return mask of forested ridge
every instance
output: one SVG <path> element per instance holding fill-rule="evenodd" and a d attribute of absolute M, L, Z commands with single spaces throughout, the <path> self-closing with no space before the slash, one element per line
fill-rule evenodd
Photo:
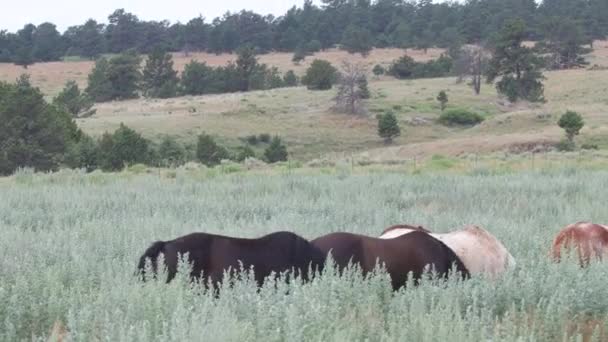
<path fill-rule="evenodd" d="M 232 52 L 244 45 L 252 46 L 260 53 L 275 51 L 313 52 L 338 45 L 351 52 L 361 52 L 372 47 L 413 47 L 423 49 L 433 46 L 448 47 L 453 44 L 478 43 L 491 39 L 508 20 L 521 19 L 526 23 L 528 39 L 545 39 L 554 22 L 568 22 L 570 28 L 579 31 L 590 43 L 595 39 L 603 39 L 608 33 L 608 0 L 545 0 L 538 4 L 533 0 L 470 0 L 463 2 L 448 2 L 434 3 L 430 0 L 407 1 L 401 0 L 323 0 L 319 7 L 308 0 L 300 7 L 294 7 L 282 16 L 263 15 L 248 11 L 229 13 L 210 21 L 203 17 L 196 17 L 186 23 L 172 23 L 168 21 L 142 21 L 134 14 L 119 8 L 108 17 L 108 24 L 89 19 L 81 25 L 70 27 L 61 34 L 53 23 L 27 24 L 16 32 L 0 31 L 0 62 L 11 62 L 25 66 L 37 62 L 58 60 L 64 56 L 80 56 L 93 59 L 102 54 L 117 53 L 132 49 L 140 53 L 149 53 L 156 49 L 171 51 L 206 51 L 216 53 Z M 201 9 L 193 9 L 194 14 Z"/>

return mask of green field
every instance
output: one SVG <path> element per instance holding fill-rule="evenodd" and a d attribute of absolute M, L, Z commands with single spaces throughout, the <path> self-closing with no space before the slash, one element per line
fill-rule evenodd
<path fill-rule="evenodd" d="M 523 341 L 606 341 L 608 328 L 607 263 L 581 269 L 574 263 L 551 264 L 546 256 L 555 233 L 565 225 L 582 219 L 608 223 L 606 207 L 598 190 L 608 188 L 608 172 L 576 168 L 562 161 L 537 161 L 534 169 L 517 171 L 486 167 L 484 159 L 473 169 L 463 161 L 436 158 L 415 170 L 403 165 L 385 169 L 341 167 L 317 170 L 280 168 L 249 173 L 202 169 L 181 169 L 146 173 L 90 174 L 68 171 L 45 175 L 22 171 L 12 177 L 0 179 L 0 250 L 0 341 L 47 341 L 55 323 L 54 336 L 76 341 Z M 393 294 L 385 275 L 380 274 L 365 281 L 354 275 L 340 278 L 329 273 L 308 284 L 267 286 L 258 293 L 250 282 L 238 282 L 217 299 L 188 286 L 182 277 L 169 285 L 161 283 L 140 283 L 132 277 L 138 257 L 151 242 L 197 231 L 247 237 L 253 237 L 279 230 L 292 230 L 309 239 L 333 231 L 351 231 L 376 236 L 388 225 L 407 222 L 424 225 L 440 233 L 469 223 L 483 226 L 499 238 L 515 257 L 518 266 L 495 283 L 482 278 L 440 285 L 429 281 L 417 288 L 411 287 Z M 443 172 L 439 169 L 460 168 L 462 172 Z"/>

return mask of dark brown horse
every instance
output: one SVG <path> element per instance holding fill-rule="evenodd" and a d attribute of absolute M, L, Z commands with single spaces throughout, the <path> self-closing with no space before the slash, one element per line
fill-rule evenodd
<path fill-rule="evenodd" d="M 335 233 L 323 236 L 311 241 L 312 244 L 322 250 L 326 255 L 331 252 L 331 256 L 341 272 L 350 263 L 360 266 L 364 275 L 373 270 L 378 263 L 383 263 L 391 278 L 393 289 L 398 289 L 406 284 L 409 271 L 413 273 L 414 280 L 419 280 L 425 271 L 432 269 L 442 277 L 446 277 L 453 265 L 460 272 L 463 279 L 470 276 L 468 270 L 452 250 L 440 241 L 424 232 L 417 231 L 392 239 L 381 239 L 347 233 Z"/>
<path fill-rule="evenodd" d="M 147 258 L 151 260 L 152 270 L 156 273 L 158 268 L 157 261 L 160 254 L 164 254 L 168 275 L 167 282 L 171 281 L 177 273 L 178 261 L 179 256 L 188 253 L 188 260 L 192 267 L 191 278 L 202 278 L 205 284 L 210 280 L 214 286 L 221 282 L 225 271 L 240 271 L 242 262 L 243 270 L 249 270 L 252 266 L 255 279 L 260 287 L 263 283 L 264 279 L 273 272 L 280 273 L 292 270 L 304 280 L 308 280 L 309 267 L 320 270 L 324 263 L 325 258 L 324 254 L 307 240 L 291 232 L 277 232 L 255 239 L 236 238 L 202 233 L 194 233 L 169 241 L 159 241 L 152 244 L 141 257 L 138 266 L 139 271 L 145 280 L 145 266 Z"/>

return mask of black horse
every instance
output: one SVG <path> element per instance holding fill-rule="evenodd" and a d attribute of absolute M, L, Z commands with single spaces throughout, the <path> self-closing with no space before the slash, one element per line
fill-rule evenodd
<path fill-rule="evenodd" d="M 324 254 L 307 240 L 291 232 L 277 232 L 255 239 L 236 238 L 203 233 L 194 233 L 169 241 L 159 241 L 152 244 L 141 257 L 137 268 L 145 281 L 146 277 L 145 270 L 146 259 L 150 259 L 154 276 L 159 268 L 157 260 L 160 254 L 164 254 L 165 262 L 168 271 L 167 284 L 176 276 L 179 256 L 188 253 L 188 262 L 192 265 L 191 279 L 202 279 L 206 285 L 210 280 L 214 287 L 223 280 L 224 272 L 230 270 L 233 274 L 241 269 L 248 270 L 252 267 L 255 279 L 258 285 L 262 286 L 264 279 L 273 272 L 278 273 L 292 271 L 291 275 L 298 275 L 305 281 L 309 280 L 308 268 L 321 270 L 325 260 Z"/>
<path fill-rule="evenodd" d="M 416 282 L 420 279 L 423 273 L 431 267 L 439 276 L 447 277 L 453 265 L 464 279 L 470 277 L 469 272 L 462 262 L 448 246 L 423 231 L 417 231 L 392 239 L 381 239 L 348 233 L 332 233 L 310 241 L 313 245 L 319 248 L 326 255 L 330 253 L 341 273 L 350 263 L 360 266 L 364 275 L 374 270 L 378 263 L 383 263 L 391 279 L 393 289 L 396 290 L 405 285 L 407 281 L 408 273 L 412 272 Z"/>

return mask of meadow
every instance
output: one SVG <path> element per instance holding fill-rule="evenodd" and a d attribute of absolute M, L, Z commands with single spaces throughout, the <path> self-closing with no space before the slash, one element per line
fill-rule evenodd
<path fill-rule="evenodd" d="M 0 179 L 0 250 L 0 341 L 43 341 L 47 340 L 104 341 L 455 341 L 604 341 L 608 338 L 607 263 L 581 269 L 573 262 L 551 263 L 547 255 L 552 239 L 562 226 L 582 219 L 608 223 L 608 215 L 597 191 L 608 187 L 608 174 L 603 167 L 598 170 L 536 163 L 537 168 L 505 172 L 480 168 L 451 173 L 422 168 L 415 172 L 404 167 L 386 169 L 337 167 L 313 170 L 282 167 L 271 170 L 227 173 L 221 169 L 182 168 L 163 172 L 106 174 L 97 172 L 90 174 L 66 170 L 51 174 L 37 174 L 24 170 L 9 178 Z M 333 231 L 348 231 L 377 236 L 387 226 L 397 223 L 421 224 L 440 233 L 468 224 L 482 225 L 500 239 L 516 259 L 517 266 L 496 283 L 482 277 L 445 283 L 430 280 L 392 294 L 387 277 L 381 272 L 364 281 L 354 273 L 341 278 L 329 271 L 308 284 L 269 284 L 259 291 L 246 279 L 224 288 L 219 299 L 202 292 L 200 287 L 190 286 L 183 276 L 169 285 L 159 282 L 139 283 L 133 275 L 138 257 L 151 242 L 197 231 L 245 237 L 253 237 L 279 230 L 291 230 L 309 239 Z"/>

